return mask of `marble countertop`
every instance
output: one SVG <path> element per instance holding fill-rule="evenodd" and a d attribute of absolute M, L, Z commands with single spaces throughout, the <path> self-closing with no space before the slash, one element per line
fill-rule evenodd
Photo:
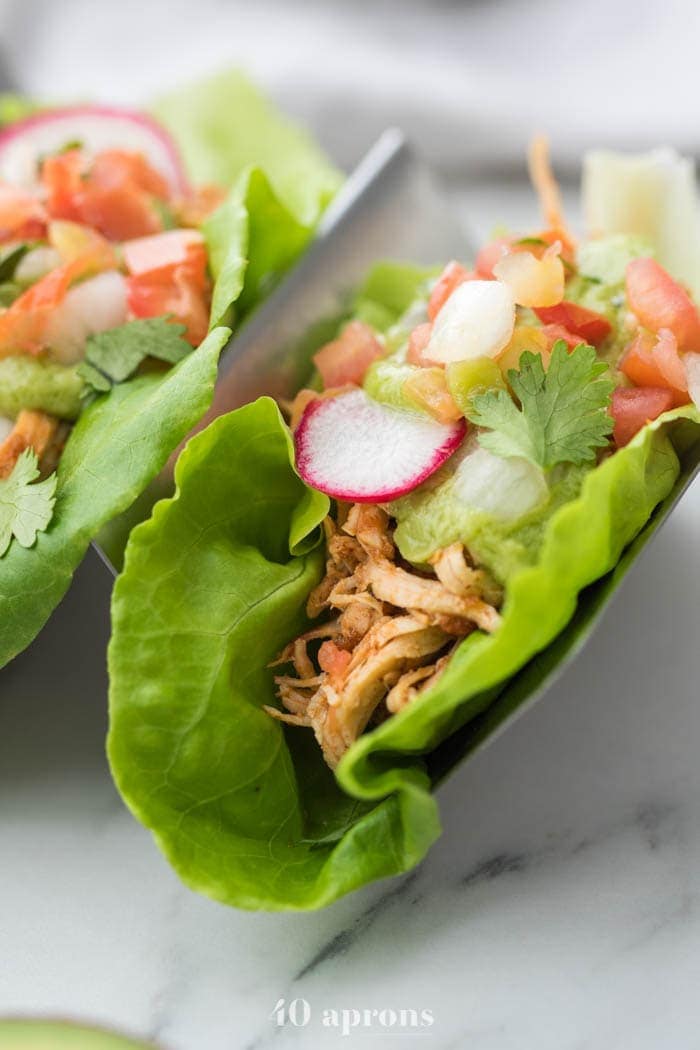
<path fill-rule="evenodd" d="M 464 765 L 440 791 L 445 834 L 416 872 L 358 893 L 319 913 L 267 915 L 236 912 L 197 897 L 179 884 L 145 831 L 131 819 L 114 792 L 104 758 L 108 579 L 95 555 L 88 557 L 63 605 L 40 639 L 2 675 L 0 751 L 0 1013 L 42 1012 L 104 1022 L 156 1039 L 171 1050 L 251 1050 L 348 1046 L 369 1050 L 395 1044 L 476 1050 L 673 1050 L 700 1047 L 696 1021 L 700 957 L 700 703 L 700 648 L 697 643 L 699 485 L 695 486 L 642 557 L 585 652 L 538 706 L 485 751 Z M 433 1023 L 396 1030 L 380 1025 L 380 1011 L 415 1011 Z M 277 1002 L 299 1000 L 293 1016 L 309 1025 L 278 1024 Z M 360 1026 L 341 1033 L 357 1016 Z"/>

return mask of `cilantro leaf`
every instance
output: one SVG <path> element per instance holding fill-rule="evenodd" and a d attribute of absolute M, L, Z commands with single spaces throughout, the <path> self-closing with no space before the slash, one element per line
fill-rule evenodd
<path fill-rule="evenodd" d="M 580 464 L 595 460 L 595 449 L 606 445 L 613 423 L 607 411 L 614 384 L 611 380 L 601 378 L 608 370 L 607 365 L 597 360 L 595 349 L 582 343 L 569 353 L 563 341 L 558 341 L 554 347 L 548 371 L 544 371 L 541 356 L 525 351 L 520 358 L 520 371 L 510 370 L 508 374 L 509 383 L 520 404 L 520 410 L 506 391 L 491 391 L 473 397 L 470 421 L 490 431 L 479 436 L 480 445 L 502 457 L 523 457 L 546 470 L 560 462 Z"/>
<path fill-rule="evenodd" d="M 120 383 L 131 377 L 146 358 L 151 357 L 175 365 L 194 349 L 182 336 L 185 329 L 183 325 L 171 323 L 165 316 L 131 321 L 118 327 L 91 336 L 87 341 L 85 359 L 78 369 L 88 388 L 88 393 L 101 393 L 109 391 L 113 385 Z"/>
<path fill-rule="evenodd" d="M 19 457 L 9 477 L 0 480 L 0 558 L 7 552 L 13 536 L 21 546 L 27 548 L 33 545 L 39 532 L 45 530 L 52 518 L 55 501 L 56 475 L 52 475 L 39 483 L 34 483 L 39 476 L 36 454 L 33 449 L 26 449 Z"/>

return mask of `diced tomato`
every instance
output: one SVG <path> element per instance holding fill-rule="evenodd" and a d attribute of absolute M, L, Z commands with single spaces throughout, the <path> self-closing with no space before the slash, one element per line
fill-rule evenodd
<path fill-rule="evenodd" d="M 319 649 L 318 656 L 318 661 L 320 668 L 328 674 L 331 678 L 338 681 L 342 680 L 344 676 L 352 657 L 350 652 L 339 647 L 332 640 L 328 640 L 323 642 Z"/>
<path fill-rule="evenodd" d="M 593 346 L 599 346 L 610 333 L 613 328 L 607 318 L 603 315 L 572 302 L 565 300 L 552 307 L 535 308 L 535 313 L 544 325 L 561 325 L 573 335 Z"/>
<path fill-rule="evenodd" d="M 663 328 L 671 329 L 676 339 L 679 351 L 700 351 L 700 319 L 697 308 L 684 288 L 677 282 L 652 258 L 635 259 L 628 264 L 626 272 L 626 290 L 629 307 L 643 326 L 656 332 Z"/>
<path fill-rule="evenodd" d="M 337 387 L 352 383 L 361 384 L 367 370 L 373 362 L 384 355 L 385 349 L 370 326 L 360 321 L 352 321 L 344 326 L 338 338 L 323 346 L 313 357 L 313 361 L 321 376 L 324 388 Z"/>
<path fill-rule="evenodd" d="M 11 186 L 0 183 L 0 244 L 9 240 L 28 240 L 41 239 L 45 234 L 47 214 L 43 204 L 29 193 Z"/>
<path fill-rule="evenodd" d="M 645 425 L 673 407 L 673 394 L 669 389 L 648 387 L 644 388 L 619 388 L 613 392 L 611 410 L 614 422 L 613 437 L 618 448 L 625 446 Z"/>
<path fill-rule="evenodd" d="M 675 405 L 679 406 L 688 403 L 689 399 L 686 372 L 678 352 L 676 339 L 670 329 L 661 329 L 656 338 L 649 332 L 640 332 L 621 360 L 619 366 L 620 370 L 638 387 L 665 387 L 672 391 Z"/>
<path fill-rule="evenodd" d="M 435 284 L 431 293 L 427 308 L 428 319 L 432 322 L 453 292 L 458 286 L 466 281 L 474 279 L 477 275 L 473 272 L 468 271 L 459 262 L 451 261 L 445 268 Z"/>
<path fill-rule="evenodd" d="M 193 230 L 174 230 L 146 237 L 129 240 L 123 244 L 124 260 L 130 275 L 127 279 L 129 309 L 134 316 L 140 318 L 172 314 L 173 319 L 186 326 L 186 338 L 194 345 L 199 345 L 208 330 L 209 282 L 207 276 L 207 256 L 202 234 Z"/>
<path fill-rule="evenodd" d="M 108 151 L 98 154 L 90 164 L 80 150 L 71 150 L 64 153 L 46 158 L 42 166 L 42 182 L 46 191 L 48 212 L 53 218 L 70 220 L 92 226 L 111 240 L 124 240 L 159 232 L 162 228 L 162 219 L 155 201 L 167 198 L 167 186 L 161 176 L 148 166 L 147 162 L 137 154 L 126 154 L 119 151 Z"/>
<path fill-rule="evenodd" d="M 149 195 L 127 184 L 118 183 L 113 185 L 93 185 L 83 193 L 78 213 L 81 220 L 93 226 L 111 240 L 118 241 L 157 232 L 162 228 L 162 220 Z"/>
<path fill-rule="evenodd" d="M 562 340 L 566 343 L 569 351 L 571 351 L 581 344 L 582 340 L 581 336 L 576 335 L 563 326 L 558 324 L 545 324 L 540 330 L 546 338 L 550 350 L 558 340 Z"/>
<path fill-rule="evenodd" d="M 486 279 L 493 279 L 493 268 L 500 259 L 511 249 L 512 243 L 512 238 L 504 237 L 493 241 L 483 246 L 477 254 L 475 266 L 476 272 L 479 278 Z"/>
<path fill-rule="evenodd" d="M 173 321 L 185 325 L 185 338 L 194 346 L 198 346 L 207 334 L 209 323 L 209 298 L 206 280 L 202 280 L 201 273 L 194 274 L 187 264 L 179 264 L 127 277 L 127 301 L 130 314 L 136 318 L 144 318 L 171 315 Z"/>
<path fill-rule="evenodd" d="M 85 274 L 87 266 L 83 260 L 79 259 L 71 263 L 55 268 L 16 299 L 8 309 L 0 314 L 0 355 L 8 351 L 23 351 L 37 355 L 45 346 L 43 338 L 45 329 L 52 312 L 61 304 L 72 281 Z"/>
<path fill-rule="evenodd" d="M 117 182 L 129 182 L 147 193 L 164 201 L 170 200 L 170 187 L 163 175 L 150 165 L 143 153 L 120 150 L 104 150 L 95 156 L 90 169 L 90 178 L 101 184 Z"/>
<path fill-rule="evenodd" d="M 125 264 L 131 276 L 185 264 L 193 275 L 206 275 L 206 250 L 203 236 L 199 231 L 191 229 L 178 229 L 126 241 L 121 247 Z"/>
<path fill-rule="evenodd" d="M 424 354 L 429 342 L 432 330 L 432 324 L 428 323 L 417 325 L 412 331 L 409 336 L 407 353 L 406 359 L 408 363 L 424 367 L 433 364 Z"/>

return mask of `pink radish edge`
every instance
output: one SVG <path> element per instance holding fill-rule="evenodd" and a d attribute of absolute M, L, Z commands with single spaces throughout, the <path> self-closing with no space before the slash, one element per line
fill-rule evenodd
<path fill-rule="evenodd" d="M 166 129 L 151 117 L 142 112 L 105 106 L 83 105 L 81 106 L 56 108 L 33 114 L 11 124 L 0 132 L 0 158 L 5 147 L 10 143 L 36 127 L 62 119 L 87 116 L 126 120 L 142 126 L 156 137 L 167 154 L 171 169 L 169 175 L 174 188 L 185 195 L 190 188 L 178 149 Z M 115 143 L 114 149 L 120 145 Z"/>
<path fill-rule="evenodd" d="M 467 421 L 463 419 L 451 424 L 440 424 L 432 420 L 420 420 L 435 428 L 436 441 L 425 455 L 417 460 L 415 468 L 398 482 L 366 492 L 339 482 L 326 481 L 318 469 L 314 449 L 313 427 L 319 415 L 332 411 L 332 404 L 360 394 L 380 410 L 393 415 L 396 424 L 402 416 L 409 427 L 415 426 L 417 418 L 399 409 L 373 401 L 362 390 L 357 390 L 328 399 L 318 398 L 308 404 L 294 435 L 297 471 L 302 479 L 312 487 L 334 498 L 348 502 L 369 503 L 382 503 L 389 502 L 412 491 L 441 467 L 459 447 L 467 431 Z M 377 430 L 379 441 L 382 436 Z"/>

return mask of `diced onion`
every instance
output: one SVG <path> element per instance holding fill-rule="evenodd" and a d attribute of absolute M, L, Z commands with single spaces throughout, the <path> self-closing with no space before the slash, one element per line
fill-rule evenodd
<path fill-rule="evenodd" d="M 59 254 L 54 248 L 46 246 L 38 246 L 25 254 L 16 267 L 14 277 L 19 283 L 33 283 L 37 281 L 61 264 L 61 258 Z"/>
<path fill-rule="evenodd" d="M 436 317 L 426 355 L 432 362 L 447 363 L 481 357 L 496 357 L 508 344 L 512 336 L 515 322 L 515 305 L 511 291 L 501 280 L 473 280 L 460 285 L 451 295 Z"/>
<path fill-rule="evenodd" d="M 454 480 L 456 497 L 470 510 L 484 513 L 500 521 L 507 522 L 515 521 L 547 501 L 549 491 L 543 472 L 534 464 L 523 458 L 502 458 L 475 444 L 475 449 L 463 459 L 458 468 Z"/>
<path fill-rule="evenodd" d="M 116 271 L 106 271 L 71 288 L 67 293 L 64 300 L 51 316 L 45 335 L 53 359 L 63 364 L 72 364 L 82 358 L 88 336 L 122 325 L 127 320 L 127 302 L 126 283 L 124 277 Z"/>

